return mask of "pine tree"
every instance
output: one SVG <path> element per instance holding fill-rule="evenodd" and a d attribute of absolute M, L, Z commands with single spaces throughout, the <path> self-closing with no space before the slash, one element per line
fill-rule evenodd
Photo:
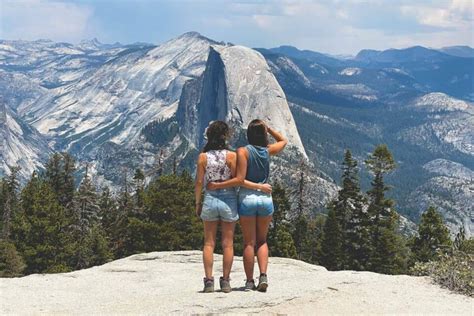
<path fill-rule="evenodd" d="M 323 232 L 323 236 L 321 248 L 322 255 L 321 259 L 321 263 L 329 270 L 340 270 L 343 266 L 343 238 L 342 229 L 340 225 L 340 221 L 337 216 L 333 203 L 329 207 L 328 215 L 325 224 Z"/>
<path fill-rule="evenodd" d="M 94 254 L 91 253 L 88 242 L 93 227 L 97 226 L 99 222 L 99 218 L 100 208 L 96 189 L 91 180 L 88 174 L 88 167 L 86 166 L 85 175 L 81 183 L 77 192 L 74 196 L 73 205 L 74 222 L 73 226 L 76 243 L 75 263 L 73 264 L 75 268 L 80 269 L 91 266 L 94 260 L 91 258 Z"/>
<path fill-rule="evenodd" d="M 369 217 L 367 211 L 367 203 L 366 198 L 361 194 L 358 173 L 357 161 L 353 159 L 350 150 L 346 150 L 342 167 L 342 189 L 339 191 L 337 199 L 333 206 L 343 232 L 343 244 L 342 249 L 343 257 L 343 269 L 360 270 L 366 269 L 368 262 L 370 251 Z"/>
<path fill-rule="evenodd" d="M 133 246 L 130 246 L 132 239 L 137 238 L 136 233 L 135 235 L 130 230 L 130 222 L 133 216 L 136 216 L 134 200 L 129 191 L 130 190 L 130 186 L 128 178 L 128 172 L 123 172 L 122 186 L 117 198 L 117 210 L 113 225 L 112 234 L 110 237 L 113 246 L 112 248 L 116 257 L 122 257 L 134 253 Z"/>
<path fill-rule="evenodd" d="M 18 167 L 10 167 L 10 173 L 6 179 L 2 179 L 0 183 L 0 204 L 2 224 L 1 228 L 2 230 L 1 238 L 8 242 L 9 239 L 12 219 L 17 211 L 18 207 L 18 194 L 19 186 L 18 175 L 20 168 Z"/>
<path fill-rule="evenodd" d="M 143 219 L 136 219 L 134 223 L 135 227 L 142 225 L 141 230 L 143 238 L 139 243 L 145 245 L 147 251 L 155 250 L 178 250 L 199 249 L 202 244 L 202 226 L 200 220 L 195 216 L 194 211 L 193 180 L 189 173 L 184 172 L 179 175 L 164 175 L 154 180 L 148 187 L 145 194 L 144 204 L 146 217 Z"/>
<path fill-rule="evenodd" d="M 306 166 L 304 162 L 301 162 L 299 169 L 298 179 L 297 185 L 292 192 L 292 196 L 293 204 L 296 209 L 294 218 L 292 218 L 292 233 L 291 233 L 296 249 L 298 259 L 308 261 L 311 252 L 308 234 L 309 234 L 308 227 L 307 200 L 307 195 Z"/>
<path fill-rule="evenodd" d="M 21 191 L 21 208 L 14 218 L 14 224 L 12 227 L 12 239 L 17 247 L 27 266 L 24 273 L 35 273 L 69 271 L 70 267 L 68 261 L 72 253 L 73 242 L 67 232 L 70 221 L 66 214 L 63 206 L 59 204 L 55 193 L 47 181 L 40 180 L 34 172 L 31 179 Z"/>
<path fill-rule="evenodd" d="M 135 191 L 135 203 L 139 209 L 143 207 L 143 194 L 145 182 L 145 176 L 142 170 L 138 168 L 135 171 L 134 178 L 133 176 Z"/>
<path fill-rule="evenodd" d="M 288 213 L 290 209 L 290 203 L 285 188 L 277 181 L 273 186 L 272 195 L 274 207 L 273 221 L 268 234 L 268 242 L 270 251 L 272 256 L 283 257 L 296 258 L 296 250 L 291 233 L 291 228 L 288 219 Z"/>
<path fill-rule="evenodd" d="M 50 158 L 46 165 L 45 178 L 48 183 L 57 197 L 58 202 L 64 207 L 69 207 L 73 201 L 75 190 L 74 174 L 76 170 L 74 157 L 67 153 L 54 153 Z"/>
<path fill-rule="evenodd" d="M 461 225 L 459 230 L 455 237 L 454 246 L 456 250 L 463 250 L 463 245 L 466 240 L 465 231 L 464 227 L 465 226 Z"/>
<path fill-rule="evenodd" d="M 383 273 L 394 273 L 399 270 L 397 263 L 399 260 L 399 251 L 400 241 L 396 231 L 396 224 L 399 216 L 393 208 L 394 201 L 385 197 L 385 193 L 389 188 L 384 181 L 384 176 L 395 169 L 396 165 L 392 155 L 386 145 L 378 145 L 370 155 L 366 161 L 366 165 L 373 174 L 374 178 L 371 183 L 373 188 L 368 192 L 369 198 L 369 204 L 368 211 L 371 228 L 371 251 L 369 268 L 373 271 Z"/>
<path fill-rule="evenodd" d="M 98 224 L 95 224 L 90 230 L 85 238 L 82 246 L 84 250 L 84 258 L 83 267 L 88 267 L 102 264 L 107 262 L 114 258 L 104 232 Z"/>
<path fill-rule="evenodd" d="M 96 189 L 91 180 L 88 174 L 88 168 L 86 167 L 85 175 L 79 187 L 77 192 L 74 197 L 74 208 L 75 220 L 81 235 L 84 236 L 88 233 L 92 226 L 98 223 L 99 219 L 99 215 L 100 209 L 99 202 Z"/>
<path fill-rule="evenodd" d="M 425 262 L 436 259 L 437 255 L 437 250 L 451 246 L 451 241 L 449 237 L 449 231 L 440 215 L 432 205 L 422 214 L 420 224 L 418 228 L 418 236 L 415 237 L 412 251 L 417 261 Z"/>
<path fill-rule="evenodd" d="M 117 204 L 111 193 L 109 188 L 106 186 L 103 187 L 99 198 L 99 202 L 100 212 L 99 211 L 100 226 L 104 233 L 105 237 L 112 252 L 115 253 L 114 234 L 116 225 L 120 222 L 118 209 Z"/>
<path fill-rule="evenodd" d="M 0 277 L 16 277 L 21 276 L 23 271 L 26 267 L 22 258 L 16 249 L 15 245 L 11 242 L 0 238 Z"/>

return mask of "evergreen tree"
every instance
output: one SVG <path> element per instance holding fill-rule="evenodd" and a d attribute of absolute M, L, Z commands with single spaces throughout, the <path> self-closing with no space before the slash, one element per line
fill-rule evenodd
<path fill-rule="evenodd" d="M 324 231 L 322 249 L 322 262 L 332 270 L 339 269 L 350 269 L 361 270 L 367 268 L 370 250 L 370 236 L 369 231 L 370 227 L 366 207 L 366 200 L 360 190 L 358 174 L 357 161 L 353 159 L 350 150 L 346 150 L 342 164 L 342 188 L 339 190 L 338 195 L 329 205 L 329 210 Z"/>
<path fill-rule="evenodd" d="M 329 270 L 340 270 L 343 266 L 343 238 L 342 229 L 335 209 L 333 203 L 329 207 L 328 215 L 325 224 L 323 232 L 323 236 L 321 248 L 322 255 L 321 259 L 321 263 Z"/>
<path fill-rule="evenodd" d="M 114 220 L 112 232 L 112 235 L 110 236 L 113 247 L 112 248 L 116 257 L 122 257 L 134 253 L 136 251 L 133 245 L 133 239 L 139 238 L 138 236 L 141 232 L 134 233 L 131 229 L 133 227 L 133 220 L 137 215 L 134 200 L 130 193 L 130 186 L 128 176 L 128 172 L 123 172 L 122 186 L 117 199 L 117 211 L 115 216 L 113 216 Z"/>
<path fill-rule="evenodd" d="M 343 269 L 359 270 L 363 270 L 368 267 L 368 263 L 370 251 L 370 228 L 369 217 L 367 211 L 367 202 L 360 190 L 357 162 L 352 156 L 350 150 L 346 150 L 342 166 L 342 189 L 338 192 L 338 197 L 333 206 L 343 232 L 343 244 L 342 251 L 344 255 L 343 264 Z"/>
<path fill-rule="evenodd" d="M 463 245 L 466 240 L 465 231 L 464 227 L 462 224 L 457 234 L 456 235 L 454 243 L 454 246 L 456 250 L 463 250 Z"/>
<path fill-rule="evenodd" d="M 17 251 L 15 246 L 13 243 L 3 239 L 0 239 L 0 277 L 16 277 L 21 276 L 25 266 L 23 259 Z"/>
<path fill-rule="evenodd" d="M 426 262 L 436 259 L 437 255 L 437 250 L 444 247 L 446 248 L 452 245 L 449 236 L 449 231 L 440 215 L 432 205 L 422 214 L 418 230 L 418 235 L 414 240 L 412 251 L 417 261 Z"/>
<path fill-rule="evenodd" d="M 73 265 L 75 268 L 80 269 L 90 266 L 94 260 L 90 257 L 94 256 L 89 247 L 88 241 L 91 237 L 93 227 L 98 225 L 99 219 L 100 208 L 96 189 L 91 180 L 88 174 L 88 167 L 86 167 L 85 175 L 81 183 L 77 192 L 74 196 L 73 205 L 74 222 L 73 227 L 73 232 L 76 242 L 75 251 L 76 249 L 75 262 Z M 102 238 L 106 239 L 101 235 Z"/>
<path fill-rule="evenodd" d="M 32 177 L 21 192 L 21 209 L 15 216 L 11 234 L 19 252 L 25 261 L 26 265 L 25 273 L 36 273 L 70 271 L 68 260 L 71 256 L 73 244 L 70 237 L 67 233 L 67 229 L 70 224 L 70 221 L 66 214 L 63 206 L 58 203 L 56 194 L 50 186 L 48 182 L 40 180 L 34 172 Z"/>
<path fill-rule="evenodd" d="M 145 179 L 145 175 L 141 169 L 137 168 L 135 171 L 134 178 L 133 176 L 135 191 L 135 203 L 138 208 L 142 208 L 143 206 L 143 195 Z"/>
<path fill-rule="evenodd" d="M 290 203 L 285 189 L 278 181 L 273 185 L 272 196 L 275 210 L 273 216 L 273 221 L 268 234 L 268 242 L 270 251 L 272 256 L 283 257 L 296 258 L 296 250 L 291 233 L 291 228 L 287 218 L 288 218 L 288 213 L 290 209 Z"/>
<path fill-rule="evenodd" d="M 99 198 L 99 206 L 100 210 L 99 214 L 100 222 L 100 226 L 104 233 L 106 239 L 112 252 L 115 253 L 114 234 L 116 225 L 120 222 L 118 209 L 117 204 L 109 188 L 106 186 L 102 188 L 102 191 Z"/>
<path fill-rule="evenodd" d="M 322 241 L 324 232 L 324 228 L 326 220 L 326 216 L 323 214 L 317 214 L 313 220 L 309 224 L 309 228 L 312 233 L 312 258 L 311 263 L 320 265 L 322 264 L 321 260 L 322 256 Z"/>
<path fill-rule="evenodd" d="M 104 232 L 98 224 L 95 224 L 90 230 L 83 242 L 82 248 L 83 250 L 83 261 L 78 263 L 82 263 L 83 267 L 89 267 L 102 264 L 107 262 L 114 258 Z M 76 267 L 81 269 L 81 266 Z"/>
<path fill-rule="evenodd" d="M 394 201 L 385 197 L 385 193 L 389 188 L 384 181 L 384 176 L 395 169 L 396 165 L 392 155 L 386 145 L 378 145 L 365 162 L 369 169 L 373 173 L 374 177 L 371 183 L 373 188 L 368 192 L 369 198 L 369 202 L 368 213 L 370 217 L 370 221 L 371 229 L 370 233 L 372 242 L 369 268 L 373 271 L 383 273 L 396 273 L 399 269 L 398 263 L 399 261 L 400 241 L 396 231 L 396 227 L 398 215 L 393 208 Z"/>
<path fill-rule="evenodd" d="M 88 174 L 88 168 L 86 168 L 86 172 L 84 177 L 79 187 L 77 192 L 74 197 L 74 207 L 75 221 L 78 227 L 79 232 L 84 237 L 94 225 L 98 223 L 99 219 L 99 215 L 100 209 L 99 202 L 96 189 L 91 180 Z"/>
<path fill-rule="evenodd" d="M 9 240 L 11 226 L 12 222 L 12 218 L 17 211 L 18 207 L 18 192 L 19 188 L 18 173 L 20 169 L 19 167 L 10 167 L 10 173 L 7 178 L 0 181 L 0 205 L 2 225 L 1 226 L 2 232 L 1 236 L 5 241 Z"/>
<path fill-rule="evenodd" d="M 54 153 L 50 158 L 46 165 L 45 178 L 48 183 L 56 195 L 58 202 L 64 207 L 70 207 L 74 197 L 75 189 L 74 174 L 76 170 L 74 157 L 67 153 Z"/>
<path fill-rule="evenodd" d="M 305 261 L 308 261 L 311 253 L 309 238 L 308 221 L 304 214 L 299 214 L 292 220 L 292 229 L 291 234 L 294 241 L 295 246 L 297 255 L 297 259 Z"/>
<path fill-rule="evenodd" d="M 200 222 L 194 213 L 193 181 L 189 173 L 184 172 L 180 175 L 164 175 L 151 182 L 144 195 L 144 213 L 142 217 L 133 216 L 129 217 L 126 234 L 125 244 L 123 250 L 124 255 L 125 254 L 147 251 L 179 250 L 198 249 L 202 246 L 202 227 Z"/>
<path fill-rule="evenodd" d="M 306 166 L 304 162 L 300 164 L 298 180 L 296 187 L 292 192 L 293 205 L 294 205 L 296 209 L 295 215 L 292 219 L 292 230 L 291 234 L 295 245 L 298 259 L 308 261 L 310 256 L 311 249 L 310 248 L 308 225 L 307 202 L 307 195 Z"/>

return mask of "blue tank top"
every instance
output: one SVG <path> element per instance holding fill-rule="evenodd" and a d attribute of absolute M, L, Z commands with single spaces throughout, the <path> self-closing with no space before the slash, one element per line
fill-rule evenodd
<path fill-rule="evenodd" d="M 269 155 L 268 148 L 259 146 L 247 145 L 246 148 L 248 152 L 248 156 L 247 169 L 246 179 L 252 182 L 257 183 L 267 183 L 269 179 Z"/>

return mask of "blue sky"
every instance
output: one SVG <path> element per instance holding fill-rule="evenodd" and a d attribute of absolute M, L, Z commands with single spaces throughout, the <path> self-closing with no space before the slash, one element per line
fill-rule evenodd
<path fill-rule="evenodd" d="M 0 0 L 0 38 L 32 40 L 42 38 L 77 43 L 82 39 L 97 38 L 103 42 L 114 42 L 131 43 L 139 41 L 158 44 L 188 31 L 197 31 L 210 38 L 253 47 L 272 47 L 287 44 L 301 48 L 336 54 L 354 54 L 365 48 L 379 49 L 398 48 L 420 45 L 436 48 L 453 45 L 474 45 L 473 24 L 473 5 L 471 0 L 336 0 L 302 1 L 252 1 L 198 0 L 192 1 L 124 0 Z"/>

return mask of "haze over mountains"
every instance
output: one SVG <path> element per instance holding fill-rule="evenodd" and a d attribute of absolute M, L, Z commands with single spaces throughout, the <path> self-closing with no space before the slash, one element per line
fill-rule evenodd
<path fill-rule="evenodd" d="M 456 46 L 435 50 L 417 46 L 405 49 L 380 51 L 364 50 L 353 58 L 339 58 L 286 46 L 270 49 L 253 49 L 214 41 L 192 31 L 158 46 L 141 43 L 129 45 L 100 43 L 96 40 L 84 41 L 77 45 L 47 41 L 0 41 L 0 123 L 2 164 L 0 174 L 8 173 L 9 166 L 21 165 L 23 178 L 42 165 L 50 152 L 67 150 L 75 155 L 80 162 L 89 162 L 98 183 L 120 186 L 125 170 L 144 169 L 150 176 L 159 161 L 178 161 L 181 168 L 190 168 L 203 142 L 203 131 L 210 120 L 225 119 L 235 127 L 235 145 L 243 142 L 242 128 L 254 117 L 264 118 L 289 137 L 291 146 L 284 156 L 274 160 L 274 174 L 293 185 L 299 163 L 308 159 L 310 166 L 308 180 L 312 189 L 309 195 L 315 211 L 320 211 L 337 190 L 336 183 L 340 175 L 340 163 L 345 148 L 351 149 L 361 165 L 376 144 L 387 143 L 398 163 L 398 170 L 387 180 L 394 185 L 393 195 L 399 203 L 397 210 L 415 222 L 429 204 L 438 205 L 453 232 L 462 224 L 471 235 L 474 230 L 472 218 L 474 201 L 474 90 L 473 86 L 474 56 L 472 48 Z M 369 176 L 363 169 L 363 185 L 367 188 Z"/>

